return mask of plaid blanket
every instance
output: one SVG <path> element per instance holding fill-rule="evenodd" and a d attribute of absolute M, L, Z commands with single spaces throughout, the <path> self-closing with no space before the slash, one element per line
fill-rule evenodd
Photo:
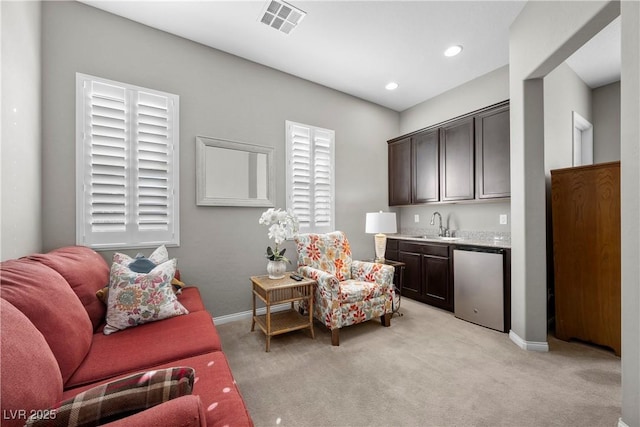
<path fill-rule="evenodd" d="M 66 426 L 80 426 L 84 427 L 101 425 L 136 413 L 180 396 L 191 394 L 195 375 L 194 369 L 189 367 L 176 367 L 154 371 L 150 371 L 136 374 L 98 386 L 78 394 L 73 398 L 63 402 L 48 410 L 34 411 L 32 416 L 26 421 L 26 426 L 45 426 L 49 427 Z"/>

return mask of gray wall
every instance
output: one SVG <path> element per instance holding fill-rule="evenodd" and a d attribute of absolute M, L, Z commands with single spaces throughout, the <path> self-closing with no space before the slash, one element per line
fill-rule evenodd
<path fill-rule="evenodd" d="M 465 203 L 452 204 L 448 203 L 401 207 L 393 208 L 397 212 L 399 229 L 406 234 L 421 234 L 417 229 L 431 231 L 436 234 L 438 227 L 438 221 L 432 227 L 429 222 L 433 213 L 437 211 L 442 215 L 443 225 L 454 232 L 458 230 L 469 231 L 510 232 L 509 220 L 510 204 L 508 200 L 502 200 L 493 202 Z M 508 225 L 499 225 L 499 218 L 500 214 L 507 214 Z M 419 217 L 419 223 L 414 222 L 416 213 Z"/>
<path fill-rule="evenodd" d="M 41 6 L 39 2 L 13 2 L 1 1 L 0 5 L 1 25 L 1 84 L 2 132 L 0 150 L 1 167 L 0 206 L 0 260 L 14 258 L 40 251 L 42 244 L 41 221 L 41 117 L 40 113 L 41 99 L 40 75 L 41 71 Z"/>
<path fill-rule="evenodd" d="M 398 113 L 327 88 L 75 2 L 44 2 L 43 8 L 43 212 L 43 245 L 46 250 L 75 243 L 74 161 L 75 153 L 75 73 L 80 72 L 177 94 L 180 98 L 180 188 L 181 247 L 169 249 L 170 255 L 178 258 L 178 265 L 186 282 L 199 285 L 208 309 L 217 317 L 251 309 L 250 275 L 266 274 L 265 248 L 272 243 L 267 236 L 267 228 L 257 223 L 264 208 L 197 207 L 195 200 L 195 136 L 202 135 L 275 147 L 277 207 L 285 207 L 285 119 L 336 130 L 336 228 L 347 232 L 355 258 L 373 257 L 373 237 L 364 233 L 365 212 L 387 209 L 387 140 L 399 134 Z M 290 255 L 295 255 L 294 245 L 290 241 L 285 245 Z M 109 260 L 111 251 L 103 254 Z"/>
<path fill-rule="evenodd" d="M 512 331 L 525 348 L 539 340 L 546 340 L 544 271 L 545 245 L 540 232 L 544 227 L 544 109 L 541 79 L 621 13 L 622 19 L 621 141 L 622 241 L 622 412 L 621 425 L 640 426 L 640 409 L 637 404 L 640 393 L 640 262 L 640 145 L 640 103 L 640 2 L 593 2 L 529 2 L 510 28 L 511 153 L 512 275 Z"/>
<path fill-rule="evenodd" d="M 620 130 L 621 105 L 620 88 L 620 81 L 594 89 L 592 92 L 592 98 L 593 102 L 592 109 L 592 123 L 594 127 L 594 163 L 602 163 L 620 160 L 620 143 L 621 139 Z"/>
<path fill-rule="evenodd" d="M 494 104 L 509 99 L 509 66 L 507 65 L 486 74 L 403 111 L 400 115 L 400 135 L 415 131 Z"/>
<path fill-rule="evenodd" d="M 551 170 L 569 167 L 573 166 L 573 111 L 575 111 L 587 120 L 592 122 L 592 91 L 568 64 L 564 62 L 543 78 L 544 102 L 544 159 L 546 202 L 546 252 L 547 286 L 550 295 L 554 295 L 554 266 L 551 194 Z M 551 321 L 555 316 L 552 303 L 548 307 L 547 318 Z"/>
<path fill-rule="evenodd" d="M 504 66 L 404 111 L 400 115 L 400 134 L 406 134 L 509 99 L 509 66 Z M 508 200 L 494 203 L 466 204 L 430 204 L 418 206 L 394 208 L 399 218 L 399 227 L 404 230 L 409 229 L 423 229 L 431 227 L 428 223 L 433 212 L 437 211 L 450 220 L 449 226 L 454 230 L 510 232 L 510 225 L 499 225 L 499 214 L 510 214 L 510 208 Z M 419 214 L 420 220 L 419 224 L 414 222 L 414 214 Z"/>
<path fill-rule="evenodd" d="M 510 85 L 511 107 L 511 170 L 512 308 L 512 339 L 524 348 L 544 350 L 548 349 L 546 316 L 547 306 L 546 263 L 544 142 L 544 111 L 543 78 L 562 63 L 570 55 L 610 22 L 618 14 L 617 3 L 593 2 L 528 2 L 510 28 Z"/>
<path fill-rule="evenodd" d="M 548 181 L 550 177 L 549 170 L 570 167 L 573 163 L 573 135 L 572 112 L 575 111 L 593 124 L 592 113 L 592 91 L 583 81 L 566 63 L 562 63 L 544 78 L 544 152 L 545 174 Z"/>
<path fill-rule="evenodd" d="M 621 117 L 621 189 L 622 267 L 622 421 L 629 427 L 640 426 L 640 343 L 640 154 L 640 2 L 624 1 L 621 4 L 622 26 Z"/>

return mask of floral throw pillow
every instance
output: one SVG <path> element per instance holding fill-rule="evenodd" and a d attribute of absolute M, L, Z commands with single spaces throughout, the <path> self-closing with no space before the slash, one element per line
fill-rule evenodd
<path fill-rule="evenodd" d="M 137 273 L 131 270 L 125 265 L 113 263 L 111 268 L 106 320 L 106 324 L 103 334 L 108 335 L 116 331 L 146 323 L 188 313 L 187 309 L 178 301 L 171 284 L 176 268 L 177 259 L 172 259 L 157 266 L 148 273 Z"/>

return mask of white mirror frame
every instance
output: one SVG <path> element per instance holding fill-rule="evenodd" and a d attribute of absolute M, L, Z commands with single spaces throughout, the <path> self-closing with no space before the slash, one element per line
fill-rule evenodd
<path fill-rule="evenodd" d="M 275 206 L 275 179 L 274 156 L 274 148 L 270 147 L 251 144 L 203 136 L 196 136 L 196 184 L 197 206 L 231 206 L 254 207 L 271 207 Z M 207 196 L 207 180 L 206 147 L 213 147 L 239 151 L 250 153 L 265 154 L 267 158 L 267 193 L 266 198 L 222 198 Z"/>

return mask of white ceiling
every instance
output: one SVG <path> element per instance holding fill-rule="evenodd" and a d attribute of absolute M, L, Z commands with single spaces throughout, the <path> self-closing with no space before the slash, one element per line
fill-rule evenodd
<path fill-rule="evenodd" d="M 586 44 L 572 55 L 566 62 L 581 78 L 587 85 L 593 89 L 620 80 L 621 76 L 621 19 L 619 16 L 595 36 Z"/>
<path fill-rule="evenodd" d="M 398 111 L 402 111 L 459 85 L 508 64 L 508 29 L 526 2 L 522 1 L 309 1 L 292 0 L 288 2 L 308 13 L 297 28 L 288 36 L 258 21 L 267 1 L 238 0 L 234 1 L 159 1 L 153 0 L 137 1 L 81 0 L 92 6 L 323 85 Z M 444 58 L 443 51 L 453 43 L 465 46 L 461 54 L 452 58 Z M 383 88 L 390 80 L 400 84 L 396 91 L 388 91 Z M 570 65 L 577 71 L 586 61 Z"/>

